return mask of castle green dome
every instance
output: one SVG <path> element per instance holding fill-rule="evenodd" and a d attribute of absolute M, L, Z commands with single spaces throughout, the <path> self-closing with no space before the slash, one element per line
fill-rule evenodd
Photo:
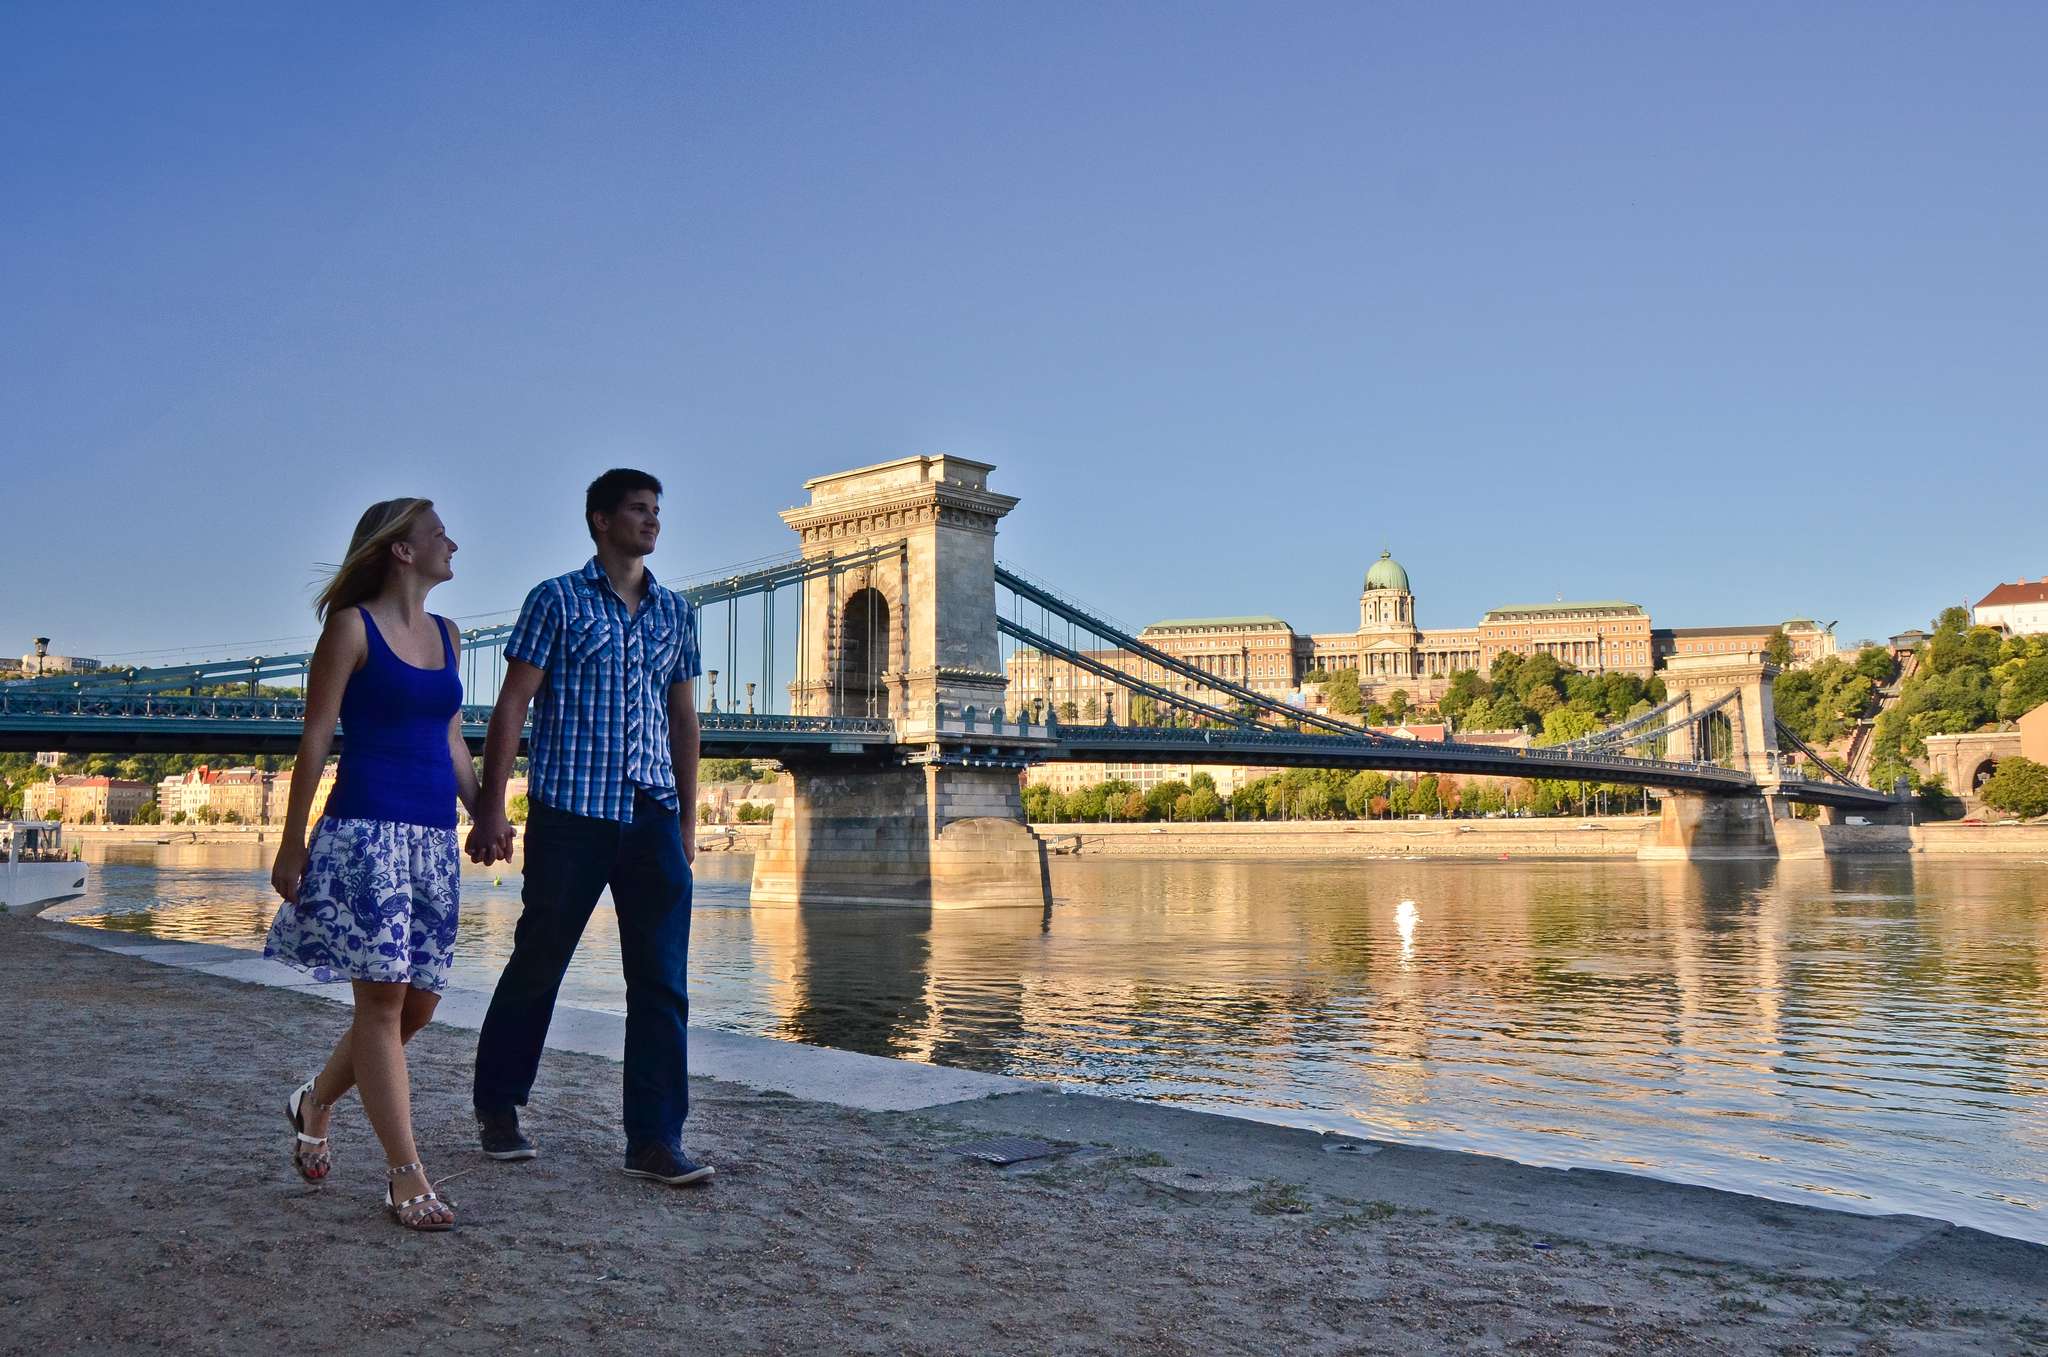
<path fill-rule="evenodd" d="M 1390 552 L 1383 550 L 1378 560 L 1369 568 L 1364 580 L 1364 590 L 1383 589 L 1404 592 L 1412 592 L 1408 576 L 1404 568 L 1391 558 Z"/>

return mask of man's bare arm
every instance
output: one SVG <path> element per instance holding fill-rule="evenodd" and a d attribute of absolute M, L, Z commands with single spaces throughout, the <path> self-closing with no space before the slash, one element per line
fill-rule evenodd
<path fill-rule="evenodd" d="M 475 821 L 468 847 L 471 859 L 478 862 L 490 862 L 511 856 L 511 828 L 505 808 L 505 793 L 531 703 L 545 678 L 545 670 L 515 658 L 506 662 L 506 671 L 487 730 Z"/>
<path fill-rule="evenodd" d="M 670 686 L 668 693 L 671 751 L 677 786 L 682 838 L 686 860 L 693 863 L 696 852 L 698 766 L 701 738 L 700 726 L 694 698 L 694 682 L 687 680 Z"/>

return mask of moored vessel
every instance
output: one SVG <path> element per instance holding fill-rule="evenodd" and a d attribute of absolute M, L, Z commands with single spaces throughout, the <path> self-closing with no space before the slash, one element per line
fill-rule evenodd
<path fill-rule="evenodd" d="M 62 841 L 62 825 L 51 821 L 0 821 L 0 908 L 18 911 L 80 896 L 86 888 L 87 866 L 83 861 L 74 860 Z"/>

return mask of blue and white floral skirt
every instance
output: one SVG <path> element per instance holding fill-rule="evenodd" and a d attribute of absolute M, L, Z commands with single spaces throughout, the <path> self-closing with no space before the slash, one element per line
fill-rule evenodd
<path fill-rule="evenodd" d="M 322 817 L 315 828 L 297 902 L 281 905 L 267 938 L 264 955 L 309 973 L 318 981 L 400 982 L 438 994 L 446 985 L 453 954 L 459 911 L 459 857 L 455 831 L 387 821 Z"/>

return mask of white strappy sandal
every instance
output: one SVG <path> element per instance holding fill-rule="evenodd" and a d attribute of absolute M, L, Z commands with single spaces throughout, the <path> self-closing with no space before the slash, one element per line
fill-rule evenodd
<path fill-rule="evenodd" d="M 438 1219 L 432 1214 L 433 1208 L 424 1205 L 430 1202 L 442 1207 L 450 1206 L 432 1189 L 401 1202 L 394 1201 L 393 1192 L 396 1178 L 409 1172 L 424 1171 L 419 1160 L 408 1164 L 387 1169 L 387 1177 L 393 1181 L 387 1183 L 385 1204 L 393 1219 L 408 1229 L 424 1232 L 438 1232 L 452 1230 L 454 1223 L 452 1219 Z"/>
<path fill-rule="evenodd" d="M 303 1110 L 308 1105 L 319 1110 L 332 1110 L 333 1103 L 320 1103 L 313 1095 L 316 1079 L 310 1079 L 289 1094 L 287 1105 L 287 1116 L 295 1136 L 292 1156 L 293 1164 L 303 1179 L 316 1184 L 324 1182 L 331 1167 L 331 1159 L 326 1150 L 329 1138 L 309 1136 L 304 1129 Z M 306 1146 L 312 1146 L 319 1153 L 307 1154 Z M 317 1166 L 318 1173 L 309 1170 Z"/>

